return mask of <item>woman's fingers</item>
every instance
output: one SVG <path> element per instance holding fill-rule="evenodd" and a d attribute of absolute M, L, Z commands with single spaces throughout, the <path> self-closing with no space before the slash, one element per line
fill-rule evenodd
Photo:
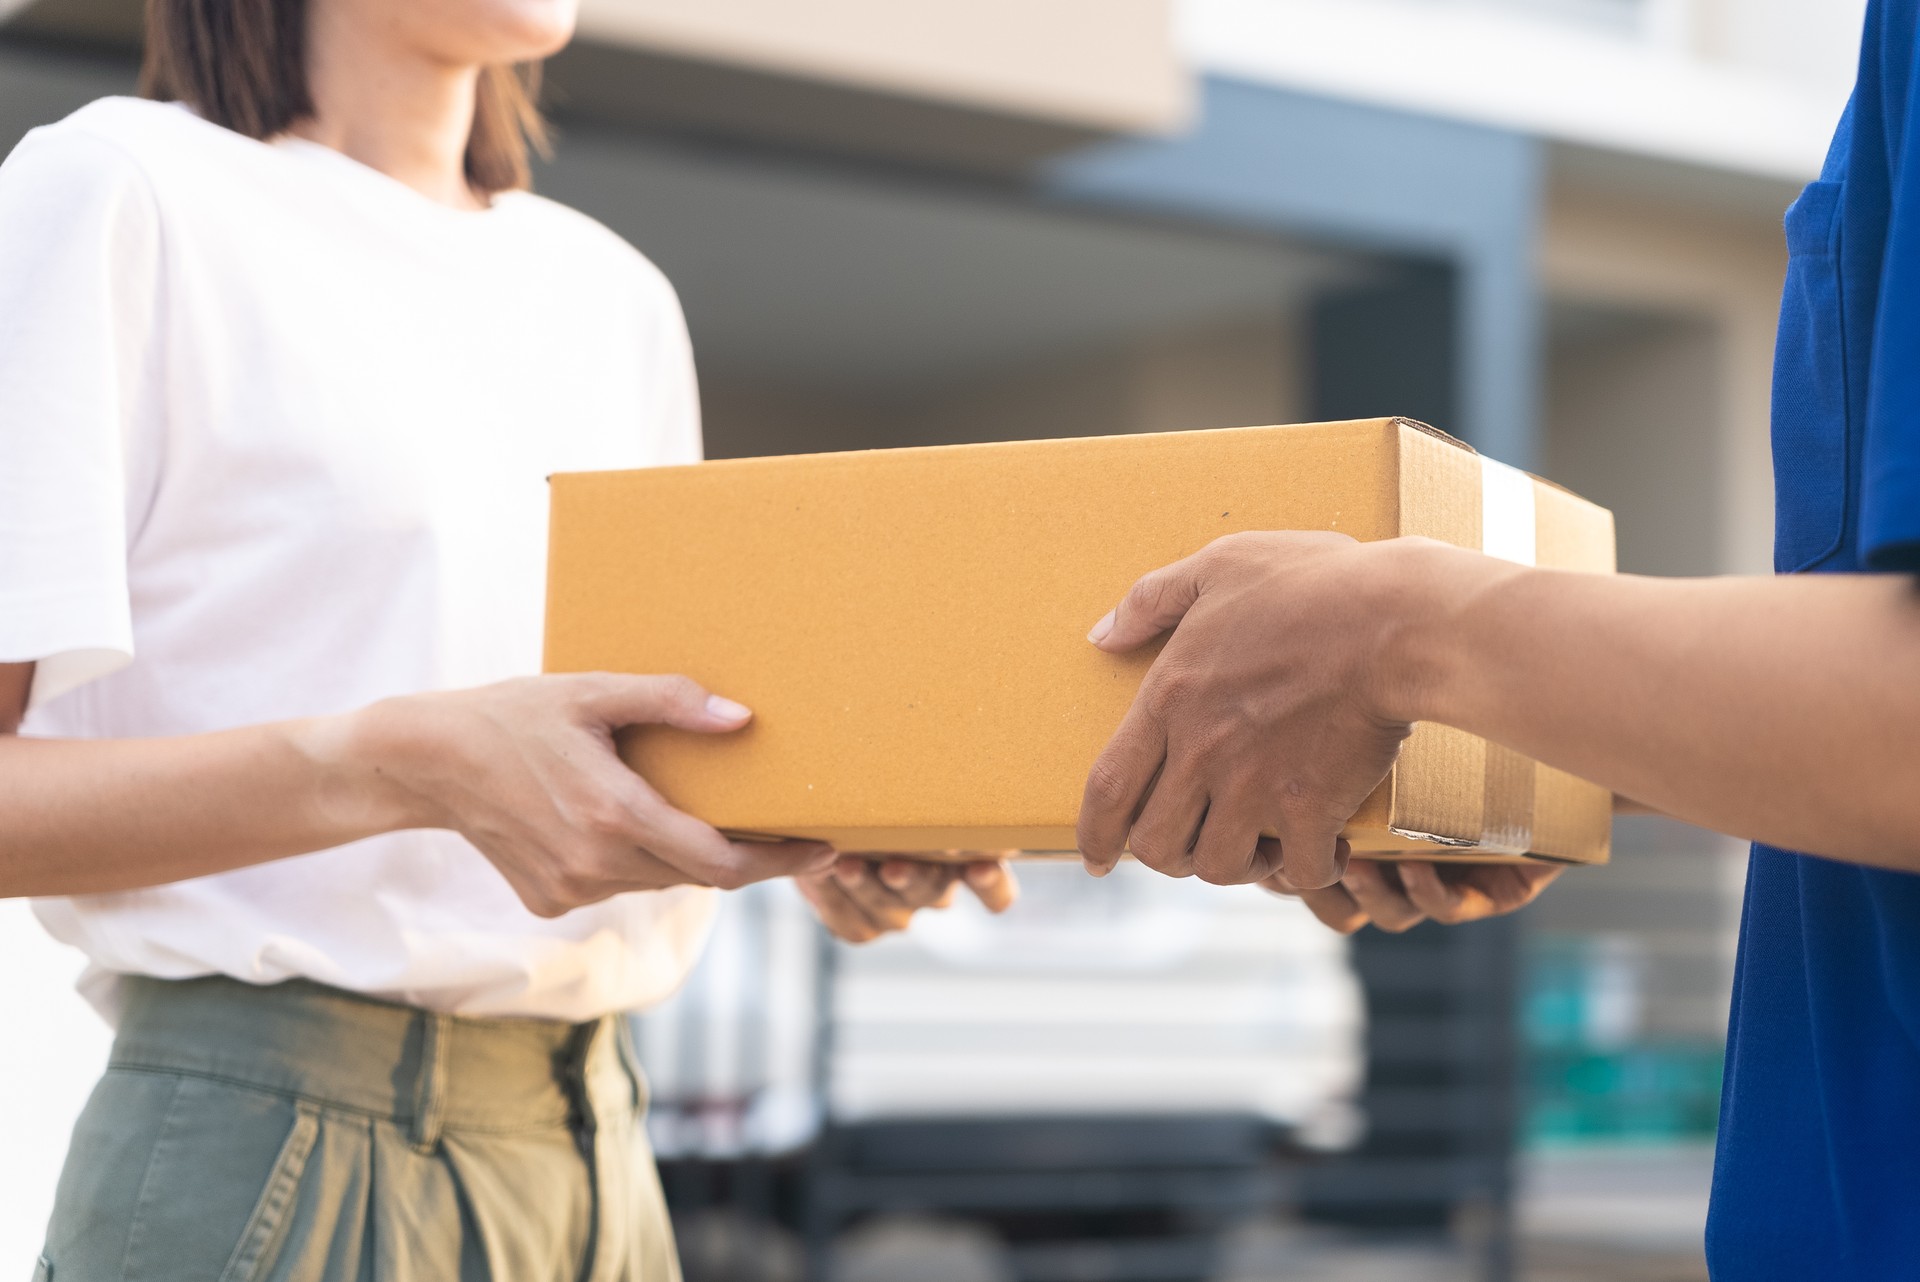
<path fill-rule="evenodd" d="M 686 676 L 593 673 L 564 678 L 574 683 L 582 706 L 608 727 L 644 724 L 665 724 L 696 732 L 723 733 L 739 729 L 751 719 L 751 709 L 732 700 L 711 693 Z"/>
<path fill-rule="evenodd" d="M 889 891 L 911 910 L 934 907 L 950 896 L 951 890 L 960 877 L 960 870 L 952 866 L 928 861 L 896 857 L 871 861 L 869 866 L 882 886 Z"/>
<path fill-rule="evenodd" d="M 912 918 L 915 908 L 882 881 L 879 864 L 857 856 L 843 856 L 833 866 L 831 879 L 881 933 L 904 930 Z"/>
<path fill-rule="evenodd" d="M 963 882 L 991 912 L 1003 912 L 1015 902 L 1018 892 L 1017 882 L 1006 861 L 1007 852 L 997 859 L 974 859 L 966 863 L 894 858 L 870 861 L 860 883 L 866 886 L 866 875 L 870 875 L 903 906 L 911 911 L 950 907 L 958 884 Z M 951 858 L 968 852 L 947 851 Z M 842 863 L 855 862 L 849 856 Z"/>
<path fill-rule="evenodd" d="M 962 881 L 991 912 L 1002 912 L 1017 899 L 1017 883 L 1004 859 L 975 859 L 968 862 L 939 862 L 899 857 L 840 856 L 826 873 L 795 878 L 798 887 L 832 933 L 849 942 L 862 943 L 908 927 L 917 910 L 949 907 Z"/>
<path fill-rule="evenodd" d="M 1004 912 L 1013 905 L 1018 896 L 1018 882 L 1011 867 L 1005 858 L 995 860 L 975 861 L 964 866 L 963 877 L 969 889 L 990 912 L 997 913 Z"/>
<path fill-rule="evenodd" d="M 632 816 L 629 824 L 602 823 L 602 835 L 625 838 L 686 874 L 684 880 L 728 890 L 783 876 L 797 876 L 824 870 L 835 860 L 832 847 L 817 841 L 742 841 L 729 839 L 708 824 L 671 806 L 644 780 L 612 761 L 608 764 L 625 794 L 620 812 Z M 642 880 L 622 889 L 652 889 Z"/>
<path fill-rule="evenodd" d="M 795 884 L 804 898 L 811 904 L 822 923 L 835 937 L 850 943 L 860 944 L 870 942 L 885 933 L 852 898 L 838 878 L 830 873 L 826 875 L 794 878 Z"/>
<path fill-rule="evenodd" d="M 963 880 L 991 911 L 1003 911 L 1017 896 L 1017 885 L 1002 860 L 978 860 L 963 864 L 903 858 L 840 856 L 823 875 L 795 878 L 801 891 L 834 936 L 861 944 L 908 927 L 917 910 L 949 907 L 958 886 Z"/>

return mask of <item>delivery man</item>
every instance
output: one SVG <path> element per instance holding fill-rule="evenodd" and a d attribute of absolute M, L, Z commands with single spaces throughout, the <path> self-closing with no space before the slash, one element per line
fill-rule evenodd
<path fill-rule="evenodd" d="M 1418 539 L 1362 544 L 1328 533 L 1239 534 L 1141 579 L 1090 636 L 1105 651 L 1126 652 L 1172 630 L 1136 702 L 1088 779 L 1079 843 L 1090 870 L 1104 873 L 1126 847 L 1159 871 L 1294 892 L 1335 929 L 1465 920 L 1522 906 L 1554 876 L 1553 869 L 1349 864 L 1338 831 L 1384 776 L 1412 722 L 1434 720 L 1481 735 L 1684 820 L 1754 839 L 1727 1050 L 1727 1069 L 1707 1245 L 1716 1279 L 1888 1279 L 1920 1276 L 1920 685 L 1920 235 L 1920 107 L 1916 107 L 1916 0 L 1871 0 L 1856 90 L 1822 171 L 1785 217 L 1790 259 L 1779 332 L 1772 425 L 1778 491 L 1775 579 L 1659 580 L 1534 570 Z"/>

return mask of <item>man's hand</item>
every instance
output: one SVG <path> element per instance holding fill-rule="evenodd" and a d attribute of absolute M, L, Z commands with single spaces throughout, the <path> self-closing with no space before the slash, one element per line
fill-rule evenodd
<path fill-rule="evenodd" d="M 919 909 L 950 907 L 957 887 L 962 883 L 993 913 L 1004 912 L 1016 900 L 1019 887 L 1005 859 L 984 859 L 966 863 L 937 863 L 897 858 L 842 855 L 828 870 L 795 877 L 796 885 L 834 936 L 852 943 L 867 943 L 887 933 L 904 930 Z"/>
<path fill-rule="evenodd" d="M 1079 847 L 1089 871 L 1103 876 L 1126 850 L 1160 872 L 1225 884 L 1257 882 L 1283 872 L 1291 886 L 1306 890 L 1332 886 L 1346 869 L 1348 853 L 1339 831 L 1389 772 L 1411 720 L 1395 714 L 1381 658 L 1409 609 L 1417 609 L 1395 549 L 1330 533 L 1241 533 L 1217 540 L 1200 553 L 1144 576 L 1089 637 L 1113 654 L 1133 650 L 1174 629 L 1120 727 L 1089 773 L 1078 830 Z"/>
<path fill-rule="evenodd" d="M 1262 884 L 1276 893 L 1298 897 L 1322 923 L 1343 934 L 1351 934 L 1370 924 L 1391 933 L 1401 933 L 1428 919 L 1445 924 L 1458 924 L 1512 912 L 1533 901 L 1565 869 L 1547 864 L 1505 865 L 1438 864 L 1422 861 L 1388 863 L 1362 860 L 1351 863 L 1342 879 L 1332 886 L 1316 889 L 1298 889 L 1281 874 L 1266 879 Z"/>

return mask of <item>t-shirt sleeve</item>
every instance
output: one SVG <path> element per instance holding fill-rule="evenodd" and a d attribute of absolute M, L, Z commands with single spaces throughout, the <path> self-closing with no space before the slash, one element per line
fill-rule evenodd
<path fill-rule="evenodd" d="M 696 370 L 690 338 L 678 296 L 662 276 L 657 283 L 665 298 L 657 305 L 661 317 L 652 364 L 652 429 L 662 433 L 663 461 L 669 464 L 695 463 L 704 457 L 703 429 Z"/>
<path fill-rule="evenodd" d="M 140 415 L 152 413 L 161 248 L 158 215 L 144 173 L 112 143 L 56 128 L 29 134 L 0 168 L 0 662 L 36 662 L 30 708 L 127 664 L 134 654 L 128 584 L 128 451 Z"/>

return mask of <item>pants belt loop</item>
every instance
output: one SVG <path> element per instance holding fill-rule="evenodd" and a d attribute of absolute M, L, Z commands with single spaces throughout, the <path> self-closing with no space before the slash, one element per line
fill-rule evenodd
<path fill-rule="evenodd" d="M 429 1156 L 438 1150 L 444 1123 L 451 1017 L 441 1012 L 423 1011 L 418 1014 L 422 1030 L 420 1060 L 415 1084 L 412 1147 L 418 1153 Z"/>

